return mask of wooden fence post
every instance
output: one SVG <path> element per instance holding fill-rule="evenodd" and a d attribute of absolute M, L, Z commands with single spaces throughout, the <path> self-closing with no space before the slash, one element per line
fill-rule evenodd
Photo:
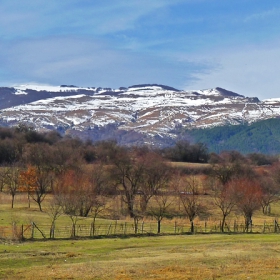
<path fill-rule="evenodd" d="M 21 230 L 21 239 L 23 242 L 24 238 L 24 227 L 22 223 Z"/>

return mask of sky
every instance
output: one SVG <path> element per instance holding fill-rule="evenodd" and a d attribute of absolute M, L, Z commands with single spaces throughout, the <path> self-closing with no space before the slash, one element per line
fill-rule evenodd
<path fill-rule="evenodd" d="M 246 96 L 256 96 L 262 99 L 280 97 L 280 0 L 97 0 L 0 0 L 0 86 L 10 86 L 24 84 L 69 85 L 97 87 L 108 87 L 117 88 L 146 83 L 167 85 L 183 90 L 194 90 L 221 87 Z"/>

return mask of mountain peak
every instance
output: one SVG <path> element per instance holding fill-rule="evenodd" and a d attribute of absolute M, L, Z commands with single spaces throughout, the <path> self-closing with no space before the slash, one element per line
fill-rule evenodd
<path fill-rule="evenodd" d="M 174 88 L 169 86 L 158 84 L 138 84 L 140 85 L 135 85 L 127 87 L 130 89 L 137 88 L 146 88 L 159 87 L 166 90 L 175 91 L 179 92 L 180 90 Z"/>
<path fill-rule="evenodd" d="M 231 91 L 229 91 L 225 89 L 218 87 L 214 88 L 208 89 L 194 91 L 193 93 L 200 94 L 198 95 L 214 96 L 231 97 L 240 97 L 244 98 L 244 96 Z"/>
<path fill-rule="evenodd" d="M 233 97 L 244 97 L 244 96 L 228 90 L 218 87 L 216 87 L 215 90 L 219 92 L 222 96 Z"/>

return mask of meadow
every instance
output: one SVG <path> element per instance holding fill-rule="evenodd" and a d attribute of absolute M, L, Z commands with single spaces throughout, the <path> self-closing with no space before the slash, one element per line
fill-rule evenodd
<path fill-rule="evenodd" d="M 189 279 L 279 279 L 279 225 L 280 207 L 278 187 L 280 183 L 280 166 L 278 160 L 259 155 L 249 158 L 235 152 L 212 155 L 211 164 L 204 163 L 207 155 L 203 145 L 191 145 L 187 142 L 180 143 L 172 150 L 166 150 L 166 157 L 147 149 L 118 147 L 114 142 L 105 142 L 94 145 L 49 134 L 41 135 L 24 125 L 13 130 L 0 129 L 1 159 L 3 165 L 0 169 L 0 279 Z M 232 206 L 224 224 L 221 203 Z M 187 156 L 197 163 L 165 162 L 172 159 L 187 161 Z"/>
<path fill-rule="evenodd" d="M 218 226 L 221 219 L 221 214 L 219 210 L 213 203 L 213 197 L 209 195 L 204 195 L 201 190 L 199 197 L 204 204 L 208 205 L 210 216 L 196 217 L 195 222 L 196 234 L 190 234 L 190 221 L 184 217 L 175 217 L 171 219 L 162 219 L 162 234 L 156 235 L 156 221 L 148 217 L 143 218 L 146 225 L 152 230 L 153 225 L 153 233 L 143 231 L 136 235 L 127 231 L 128 234 L 115 234 L 107 229 L 125 223 L 129 227 L 133 227 L 133 220 L 126 216 L 119 216 L 114 218 L 114 213 L 119 213 L 121 206 L 121 197 L 115 196 L 108 200 L 107 210 L 100 215 L 96 221 L 97 228 L 103 225 L 107 226 L 104 232 L 98 231 L 94 237 L 78 235 L 74 238 L 70 238 L 71 221 L 68 215 L 61 214 L 56 221 L 56 229 L 69 228 L 69 232 L 64 236 L 55 235 L 55 240 L 49 239 L 48 235 L 51 222 L 49 211 L 52 195 L 48 194 L 42 204 L 43 211 L 39 210 L 38 205 L 32 200 L 29 208 L 26 193 L 18 193 L 15 198 L 14 209 L 11 208 L 11 196 L 5 192 L 0 192 L 0 279 L 125 279 L 219 279 L 280 279 L 280 252 L 279 233 L 274 233 L 274 227 L 273 223 L 280 215 L 280 201 L 271 204 L 271 211 L 270 215 L 264 215 L 261 210 L 254 211 L 253 220 L 254 225 L 253 233 L 233 232 L 233 226 L 235 222 L 240 225 L 244 224 L 244 219 L 241 213 L 234 211 L 226 218 L 231 230 L 220 234 Z M 5 235 L 4 228 L 11 231 L 14 227 L 20 231 L 21 225 L 27 226 L 34 223 L 45 233 L 45 237 L 36 229 L 33 240 L 26 238 L 23 242 L 19 236 Z M 90 213 L 88 217 L 79 217 L 76 225 L 91 225 L 93 217 Z M 179 200 L 174 201 L 174 207 L 180 207 Z M 209 166 L 198 165 L 194 168 L 201 169 Z M 177 167 L 185 168 L 186 164 L 179 163 Z M 175 235 L 174 224 L 179 226 Z M 203 176 L 195 175 L 198 179 Z"/>
<path fill-rule="evenodd" d="M 0 246 L 0 279 L 120 279 L 213 279 L 280 279 L 280 251 L 279 234 L 271 233 L 251 233 L 237 234 L 233 233 L 215 234 L 211 233 L 190 235 L 188 231 L 188 222 L 185 218 L 179 221 L 184 224 L 186 231 L 178 235 L 170 234 L 146 236 L 148 235 L 110 236 L 101 236 L 93 238 L 58 239 L 54 240 L 44 239 L 39 235 L 33 240 L 20 241 L 9 239 L 1 239 Z M 10 206 L 10 196 L 1 193 L 0 198 L 1 202 L 0 213 L 1 226 L 9 226 L 13 223 L 20 224 L 27 224 L 33 221 L 39 226 L 51 224 L 47 211 L 50 195 L 43 203 L 43 212 L 39 211 L 38 207 L 33 201 L 30 208 L 27 207 L 27 200 L 24 194 L 17 195 L 14 210 Z M 263 224 L 264 220 L 268 222 L 279 216 L 280 208 L 278 202 L 272 206 L 272 212 L 270 216 L 264 216 L 261 211 L 257 211 L 253 218 L 256 223 Z M 65 226 L 71 223 L 67 215 L 61 215 L 57 221 L 58 226 Z M 208 223 L 210 224 L 219 221 L 219 212 L 215 208 Z M 172 231 L 174 220 L 163 220 L 164 226 Z M 90 224 L 92 217 L 82 218 L 77 223 L 84 224 Z M 110 223 L 114 220 L 98 218 L 97 224 Z M 243 218 L 235 213 L 228 220 L 238 219 L 241 223 Z M 196 225 L 203 225 L 204 221 L 197 218 Z M 210 196 L 201 196 L 208 201 Z M 126 223 L 132 222 L 126 217 Z"/>
<path fill-rule="evenodd" d="M 239 279 L 280 279 L 280 253 L 279 234 L 241 234 L 233 235 L 209 234 L 207 235 L 191 235 L 121 238 L 117 238 L 85 240 L 65 240 L 26 242 L 21 243 L 7 242 L 0 243 L 0 253 L 1 257 L 0 268 L 0 279 L 7 279 L 127 279 Z"/>

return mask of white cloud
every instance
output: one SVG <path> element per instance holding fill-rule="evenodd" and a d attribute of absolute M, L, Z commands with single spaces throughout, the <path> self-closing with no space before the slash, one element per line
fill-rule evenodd
<path fill-rule="evenodd" d="M 161 55 L 155 55 L 140 52 L 117 50 L 110 46 L 110 41 L 103 41 L 78 37 L 74 38 L 66 37 L 51 37 L 43 39 L 23 40 L 16 44 L 8 43 L 0 45 L 0 61 L 1 85 L 6 86 L 14 84 L 34 82 L 57 85 L 64 84 L 74 84 L 80 86 L 92 86 L 115 87 L 144 83 L 153 83 L 164 84 L 183 89 L 201 89 L 217 87 L 222 87 L 246 96 L 256 96 L 262 99 L 280 96 L 279 75 L 280 66 L 279 62 L 280 52 L 280 42 L 269 45 L 255 46 L 247 46 L 246 48 L 210 51 L 203 55 L 182 53 L 177 55 L 172 52 Z"/>
<path fill-rule="evenodd" d="M 174 5 L 181 2 L 186 2 L 183 0 L 136 0 L 122 0 L 111 1 L 106 0 L 100 1 L 71 0 L 67 1 L 47 0 L 22 0 L 18 2 L 7 0 L 3 0 L 0 4 L 0 27 L 5 27 L 0 29 L 0 36 L 10 38 L 34 36 L 43 36 L 46 34 L 87 34 L 104 35 L 131 29 L 135 28 L 135 23 L 144 16 L 149 15 L 167 7 Z"/>
<path fill-rule="evenodd" d="M 280 12 L 280 9 L 279 9 L 274 8 L 269 10 L 263 11 L 259 13 L 252 14 L 248 16 L 244 19 L 244 22 L 249 22 L 259 20 L 263 20 L 273 16 L 279 16 Z"/>
<path fill-rule="evenodd" d="M 25 83 L 32 81 L 40 83 L 52 84 L 56 85 L 69 83 L 81 86 L 99 86 L 110 87 L 129 86 L 133 84 L 146 83 L 159 83 L 174 86 L 181 86 L 185 80 L 192 78 L 188 74 L 194 68 L 201 67 L 187 62 L 180 62 L 159 56 L 155 56 L 144 53 L 116 50 L 110 46 L 110 43 L 86 39 L 81 37 L 77 38 L 58 38 L 55 37 L 38 40 L 24 40 L 14 44 L 0 45 L 0 72 L 4 73 L 1 83 L 3 85 Z"/>
<path fill-rule="evenodd" d="M 279 62 L 280 52 L 280 44 L 276 42 L 274 45 L 266 46 L 252 46 L 244 47 L 243 49 L 222 51 L 213 53 L 206 56 L 197 57 L 197 59 L 204 60 L 211 64 L 211 62 L 214 66 L 211 71 L 200 73 L 195 73 L 194 76 L 198 80 L 192 80 L 195 82 L 186 83 L 185 87 L 191 87 L 197 89 L 218 87 L 223 87 L 246 96 L 256 96 L 262 99 L 280 96 L 280 87 L 279 78 L 280 66 Z"/>
<path fill-rule="evenodd" d="M 62 84 L 68 83 L 89 86 L 126 86 L 135 83 L 161 83 L 180 88 L 197 89 L 221 86 L 245 95 L 263 98 L 280 96 L 277 82 L 279 69 L 278 60 L 280 52 L 278 42 L 271 46 L 249 46 L 243 49 L 226 49 L 230 45 L 244 44 L 254 37 L 249 29 L 244 34 L 238 29 L 230 29 L 224 37 L 222 31 L 209 28 L 210 32 L 205 32 L 206 28 L 200 29 L 202 21 L 208 13 L 203 10 L 185 17 L 183 12 L 177 17 L 172 16 L 182 7 L 186 8 L 186 5 L 178 6 L 174 9 L 173 5 L 190 3 L 197 4 L 209 3 L 209 0 L 93 0 L 69 0 L 65 1 L 49 0 L 23 0 L 19 1 L 1 0 L 0 5 L 0 69 L 2 85 L 32 81 L 41 83 Z M 248 16 L 244 21 L 251 22 L 279 15 L 280 10 L 275 8 Z M 272 25 L 265 25 L 262 32 L 256 35 L 259 41 L 269 38 L 268 28 Z M 211 18 L 226 27 L 226 23 L 213 12 Z M 197 29 L 192 29 L 196 22 L 200 23 Z M 178 51 L 185 52 L 179 56 Z M 274 34 L 278 33 L 275 27 Z"/>

